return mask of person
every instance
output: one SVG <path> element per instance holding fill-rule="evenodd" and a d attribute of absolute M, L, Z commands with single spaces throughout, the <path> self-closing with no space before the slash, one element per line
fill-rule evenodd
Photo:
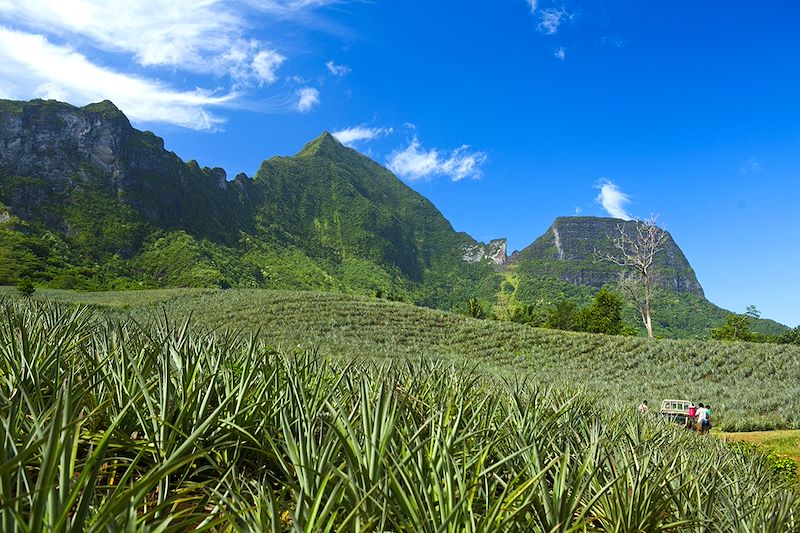
<path fill-rule="evenodd" d="M 641 404 L 639 405 L 638 410 L 639 414 L 642 415 L 646 415 L 649 411 L 648 401 L 647 400 L 643 400 Z"/>
<path fill-rule="evenodd" d="M 689 406 L 686 420 L 686 424 L 685 428 L 694 430 L 697 408 L 693 402 Z"/>
<path fill-rule="evenodd" d="M 709 422 L 709 413 L 705 406 L 701 402 L 697 411 L 698 425 L 698 430 L 701 434 L 705 434 L 708 432 Z"/>
<path fill-rule="evenodd" d="M 706 408 L 707 414 L 706 418 L 707 420 L 707 427 L 706 431 L 709 431 L 711 427 L 712 417 L 712 412 L 710 404 L 706 404 Z"/>

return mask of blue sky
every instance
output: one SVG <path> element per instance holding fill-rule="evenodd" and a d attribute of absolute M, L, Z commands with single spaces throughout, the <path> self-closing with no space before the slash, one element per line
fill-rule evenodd
<path fill-rule="evenodd" d="M 507 236 L 511 250 L 522 248 L 546 230 L 556 216 L 621 214 L 642 218 L 655 214 L 685 252 L 710 300 L 738 313 L 754 303 L 764 315 L 792 326 L 800 324 L 800 242 L 797 219 L 800 197 L 800 6 L 797 2 L 689 1 L 664 2 L 575 0 L 414 1 L 242 0 L 238 2 L 175 0 L 165 6 L 153 0 L 56 0 L 34 1 L 0 0 L 0 98 L 54 98 L 80 105 L 109 98 L 140 128 L 154 130 L 182 158 L 253 175 L 264 158 L 294 153 L 325 129 L 388 167 L 436 204 L 455 227 L 481 240 Z"/>

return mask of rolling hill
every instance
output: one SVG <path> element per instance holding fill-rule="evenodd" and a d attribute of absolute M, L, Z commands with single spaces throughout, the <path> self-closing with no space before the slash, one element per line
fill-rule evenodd
<path fill-rule="evenodd" d="M 85 293 L 70 291 L 42 291 L 43 295 L 58 301 L 92 305 L 115 317 L 132 317 L 143 323 L 159 319 L 165 313 L 174 321 L 190 317 L 198 326 L 219 330 L 233 330 L 257 334 L 277 347 L 315 347 L 324 356 L 348 359 L 417 359 L 421 357 L 475 365 L 478 371 L 513 379 L 529 378 L 535 381 L 572 387 L 579 386 L 601 396 L 608 405 L 633 407 L 645 397 L 654 402 L 677 396 L 713 404 L 719 425 L 727 430 L 766 429 L 800 426 L 800 346 L 734 342 L 649 339 L 556 331 L 491 320 L 477 320 L 454 314 L 385 300 L 325 292 L 296 291 L 172 289 L 161 290 Z"/>

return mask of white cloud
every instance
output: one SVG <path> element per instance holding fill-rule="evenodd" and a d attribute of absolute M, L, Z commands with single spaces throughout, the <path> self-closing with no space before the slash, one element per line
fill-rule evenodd
<path fill-rule="evenodd" d="M 31 97 L 54 98 L 65 100 L 78 105 L 110 99 L 134 121 L 157 122 L 166 122 L 194 129 L 213 129 L 224 121 L 208 110 L 212 107 L 228 105 L 237 97 L 237 93 L 217 94 L 199 89 L 191 91 L 179 91 L 161 82 L 118 72 L 92 63 L 83 55 L 69 47 L 53 45 L 44 36 L 10 30 L 0 26 L 0 79 L 14 81 L 13 86 L 7 85 L 3 87 L 4 92 L 17 99 L 27 99 Z"/>
<path fill-rule="evenodd" d="M 369 140 L 386 135 L 392 132 L 393 128 L 370 128 L 363 125 L 347 128 L 333 132 L 332 135 L 338 139 L 343 144 L 351 147 L 360 141 Z"/>
<path fill-rule="evenodd" d="M 531 13 L 534 13 L 536 11 L 538 3 L 538 0 L 527 0 L 528 5 L 529 4 L 531 11 Z"/>
<path fill-rule="evenodd" d="M 566 56 L 566 50 L 564 47 L 560 47 L 556 49 L 553 56 L 562 61 L 565 60 Z"/>
<path fill-rule="evenodd" d="M 740 172 L 743 174 L 756 174 L 760 173 L 763 169 L 762 164 L 757 160 L 753 157 L 750 157 L 740 168 Z"/>
<path fill-rule="evenodd" d="M 326 63 L 327 70 L 334 76 L 341 77 L 346 75 L 352 71 L 352 69 L 345 65 L 337 65 L 331 60 Z"/>
<path fill-rule="evenodd" d="M 252 67 L 258 79 L 260 84 L 270 84 L 275 82 L 277 78 L 276 71 L 279 66 L 285 61 L 285 57 L 273 50 L 260 50 L 254 57 L 252 61 Z"/>
<path fill-rule="evenodd" d="M 302 112 L 306 112 L 309 111 L 320 104 L 319 92 L 316 88 L 304 87 L 297 91 L 298 98 L 297 109 Z"/>
<path fill-rule="evenodd" d="M 608 180 L 603 180 L 595 187 L 600 189 L 600 194 L 596 197 L 596 201 L 601 204 L 604 209 L 613 217 L 631 221 L 632 217 L 626 211 L 624 206 L 630 202 L 629 196 L 621 191 L 615 184 Z"/>
<path fill-rule="evenodd" d="M 399 176 L 413 181 L 429 178 L 438 175 L 449 176 L 454 182 L 466 178 L 480 178 L 481 174 L 480 168 L 487 160 L 486 154 L 482 152 L 469 152 L 469 147 L 465 145 L 451 151 L 449 155 L 442 155 L 437 149 L 423 150 L 416 134 L 408 147 L 402 150 L 395 150 L 389 157 L 386 167 Z"/>
<path fill-rule="evenodd" d="M 575 214 L 576 216 L 580 216 L 581 215 L 583 211 L 581 207 L 579 207 L 579 206 L 575 208 Z"/>
<path fill-rule="evenodd" d="M 172 0 L 168 3 L 157 0 L 8 0 L 0 4 L 0 16 L 32 30 L 74 42 L 78 38 L 84 43 L 107 52 L 131 54 L 135 62 L 143 66 L 166 66 L 192 72 L 230 76 L 240 83 L 250 82 L 269 83 L 274 80 L 274 70 L 285 58 L 256 40 L 244 37 L 249 25 L 247 14 L 255 7 L 238 2 L 224 2 L 220 0 Z M 297 9 L 309 3 L 281 2 L 262 5 L 263 10 Z"/>
<path fill-rule="evenodd" d="M 568 12 L 563 8 L 551 8 L 542 11 L 540 17 L 540 21 L 538 25 L 539 30 L 549 35 L 553 35 L 557 33 L 560 26 L 565 20 L 568 21 L 574 19 L 574 14 Z"/>

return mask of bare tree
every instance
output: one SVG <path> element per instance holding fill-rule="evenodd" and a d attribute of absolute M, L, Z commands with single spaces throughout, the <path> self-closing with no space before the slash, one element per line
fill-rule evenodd
<path fill-rule="evenodd" d="M 663 248 L 669 236 L 656 225 L 656 217 L 655 216 L 643 221 L 635 220 L 635 232 L 630 231 L 623 223 L 617 226 L 618 235 L 610 238 L 614 252 L 594 252 L 599 258 L 628 269 L 620 274 L 620 287 L 626 292 L 633 302 L 640 315 L 649 337 L 653 339 L 652 314 L 652 284 L 654 280 L 653 266 L 655 257 Z"/>

